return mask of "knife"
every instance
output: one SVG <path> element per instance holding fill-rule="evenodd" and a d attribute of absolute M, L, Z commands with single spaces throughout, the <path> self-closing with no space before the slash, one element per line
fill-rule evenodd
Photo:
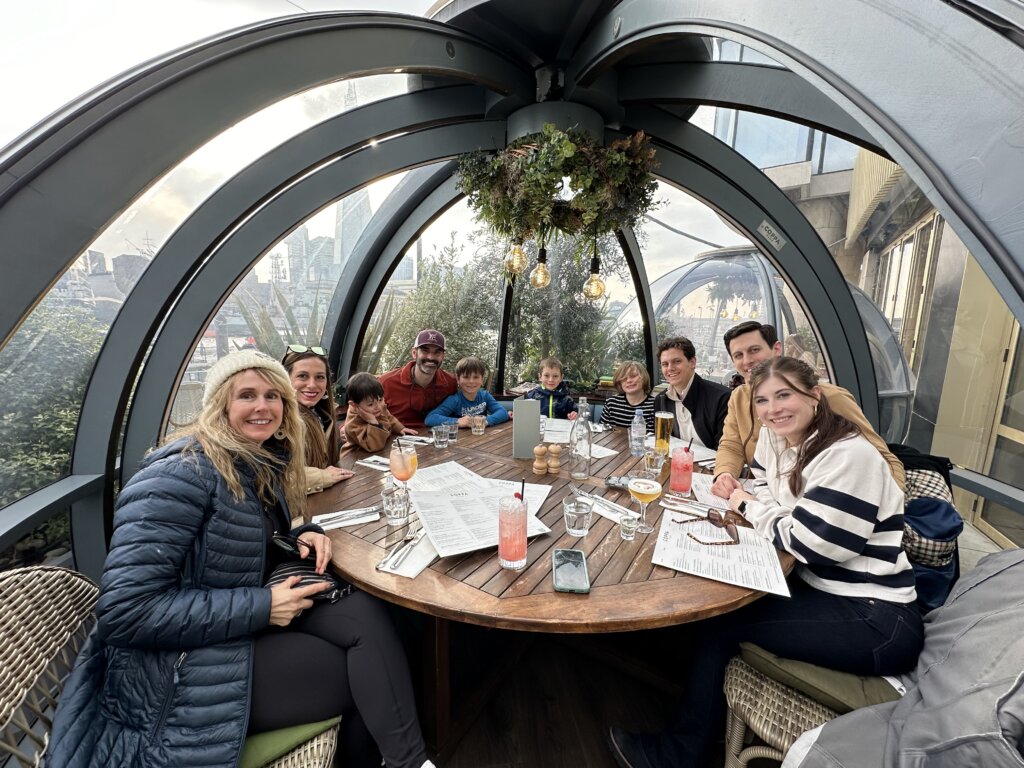
<path fill-rule="evenodd" d="M 344 510 L 322 516 L 317 520 L 318 524 L 328 523 L 346 519 L 366 516 L 380 512 L 384 509 L 382 503 L 372 507 L 349 510 Z"/>
<path fill-rule="evenodd" d="M 422 539 L 426 532 L 425 528 L 421 528 L 415 536 L 399 553 L 391 562 L 388 566 L 388 570 L 396 571 L 411 551 Z"/>

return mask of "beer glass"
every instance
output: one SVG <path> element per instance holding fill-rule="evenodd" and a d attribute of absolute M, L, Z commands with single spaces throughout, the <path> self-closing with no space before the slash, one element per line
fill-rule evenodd
<path fill-rule="evenodd" d="M 655 413 L 655 450 L 664 457 L 668 456 L 669 452 L 674 414 L 666 411 L 659 411 Z"/>

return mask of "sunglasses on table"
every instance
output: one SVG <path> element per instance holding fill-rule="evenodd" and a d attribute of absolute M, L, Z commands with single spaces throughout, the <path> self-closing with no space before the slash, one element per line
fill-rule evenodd
<path fill-rule="evenodd" d="M 709 510 L 706 518 L 693 515 L 692 519 L 678 520 L 673 519 L 672 522 L 682 525 L 704 521 L 711 523 L 714 527 L 724 529 L 730 537 L 730 541 L 707 541 L 687 531 L 687 536 L 701 544 L 709 546 L 722 546 L 739 544 L 739 537 L 736 525 L 726 519 L 725 515 L 716 510 Z M 685 514 L 692 515 L 692 513 L 686 512 Z"/>
<path fill-rule="evenodd" d="M 275 544 L 288 553 L 301 557 L 300 545 L 307 548 L 310 554 L 315 554 L 315 548 L 309 543 L 289 534 L 274 533 L 271 538 Z"/>
<path fill-rule="evenodd" d="M 322 357 L 326 357 L 328 353 L 326 349 L 320 346 L 309 346 L 298 344 L 289 344 L 287 348 L 290 353 L 301 354 L 309 352 Z"/>

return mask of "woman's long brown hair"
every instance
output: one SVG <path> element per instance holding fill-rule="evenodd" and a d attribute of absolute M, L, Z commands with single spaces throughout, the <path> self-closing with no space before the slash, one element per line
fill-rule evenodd
<path fill-rule="evenodd" d="M 805 439 L 798 449 L 796 461 L 789 473 L 789 487 L 794 496 L 799 496 L 803 489 L 802 471 L 811 461 L 838 441 L 848 436 L 861 434 L 857 425 L 832 410 L 826 397 L 822 395 L 817 398 L 817 405 Z M 752 420 L 756 422 L 756 408 L 754 404 L 758 388 L 770 377 L 776 376 L 783 380 L 793 391 L 815 400 L 811 390 L 818 385 L 817 373 L 809 364 L 795 358 L 782 356 L 763 361 L 753 368 L 750 375 Z"/>
<path fill-rule="evenodd" d="M 314 358 L 323 362 L 326 372 L 326 391 L 327 397 L 317 402 L 311 409 L 300 404 L 298 408 L 308 410 L 320 414 L 320 418 L 312 418 L 304 421 L 307 430 L 315 427 L 320 429 L 323 439 L 311 434 L 306 435 L 306 458 L 310 466 L 315 466 L 321 469 L 337 465 L 340 457 L 340 439 L 336 415 L 336 404 L 334 398 L 334 379 L 326 357 L 317 354 L 310 350 L 300 353 L 288 350 L 281 361 L 290 375 L 294 365 L 302 359 Z M 329 424 L 327 430 L 319 423 L 321 419 Z M 323 444 L 326 449 L 326 455 L 324 451 Z"/>

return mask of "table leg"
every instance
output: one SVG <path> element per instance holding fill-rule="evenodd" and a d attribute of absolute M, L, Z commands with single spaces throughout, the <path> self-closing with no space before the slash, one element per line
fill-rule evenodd
<path fill-rule="evenodd" d="M 440 758 L 449 756 L 455 745 L 449 743 L 452 722 L 451 711 L 450 627 L 449 620 L 428 616 L 423 671 L 424 708 L 423 715 L 424 735 L 430 752 Z"/>

